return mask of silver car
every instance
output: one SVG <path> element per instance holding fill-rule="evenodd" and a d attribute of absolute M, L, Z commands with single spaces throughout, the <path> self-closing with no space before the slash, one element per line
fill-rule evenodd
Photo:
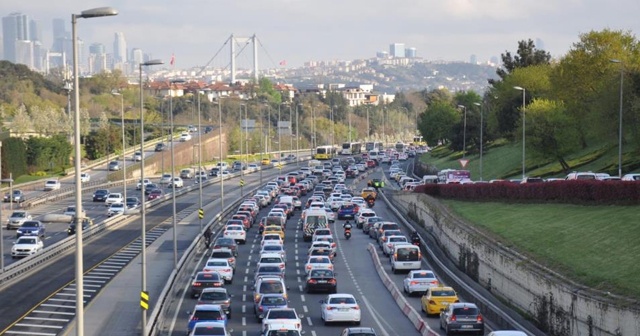
<path fill-rule="evenodd" d="M 7 223 L 7 229 L 16 229 L 20 227 L 24 222 L 32 219 L 32 218 L 31 214 L 27 211 L 21 210 L 17 210 L 12 212 L 11 216 L 8 218 Z"/>

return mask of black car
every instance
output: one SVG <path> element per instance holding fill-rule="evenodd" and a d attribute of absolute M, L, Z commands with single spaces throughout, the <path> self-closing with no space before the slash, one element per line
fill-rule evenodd
<path fill-rule="evenodd" d="M 319 291 L 327 291 L 331 293 L 337 293 L 337 282 L 336 275 L 333 270 L 323 269 L 312 269 L 308 275 L 305 282 L 306 286 L 306 292 L 309 293 Z"/>
<path fill-rule="evenodd" d="M 104 202 L 109 195 L 110 193 L 110 191 L 106 189 L 99 189 L 95 191 L 93 195 L 93 201 L 96 202 Z"/>
<path fill-rule="evenodd" d="M 133 209 L 131 208 L 136 208 L 141 205 L 141 204 L 140 200 L 136 197 L 127 197 L 126 200 L 126 204 L 127 208 Z"/>
<path fill-rule="evenodd" d="M 165 150 L 166 149 L 166 145 L 163 143 L 159 143 L 157 144 L 156 144 L 155 148 L 155 152 L 160 152 Z"/>
<path fill-rule="evenodd" d="M 76 219 L 74 219 L 74 221 L 70 223 L 68 228 L 67 231 L 68 235 L 72 235 L 76 233 Z M 90 227 L 92 224 L 93 223 L 91 219 L 89 218 L 83 218 L 82 225 L 82 229 L 83 231 Z"/>
<path fill-rule="evenodd" d="M 219 287 L 224 287 L 224 281 L 220 274 L 216 272 L 199 272 L 192 278 L 191 289 L 191 293 L 192 297 L 199 297 L 202 292 L 204 288 Z"/>
<path fill-rule="evenodd" d="M 145 195 L 149 195 L 154 189 L 160 189 L 160 186 L 158 184 L 152 183 L 150 183 L 145 186 Z"/>
<path fill-rule="evenodd" d="M 204 133 L 206 134 L 212 131 L 213 131 L 213 127 L 212 126 L 208 126 L 204 128 Z"/>

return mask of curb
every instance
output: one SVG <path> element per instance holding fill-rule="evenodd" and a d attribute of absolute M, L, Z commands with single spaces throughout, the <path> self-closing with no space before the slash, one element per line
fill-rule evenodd
<path fill-rule="evenodd" d="M 412 323 L 418 332 L 423 336 L 436 336 L 439 334 L 432 330 L 423 319 L 420 313 L 415 310 L 407 301 L 403 294 L 389 277 L 381 263 L 378 255 L 376 249 L 373 244 L 369 243 L 367 249 L 370 253 L 375 265 L 375 268 L 381 280 L 392 296 L 397 305 Z"/>

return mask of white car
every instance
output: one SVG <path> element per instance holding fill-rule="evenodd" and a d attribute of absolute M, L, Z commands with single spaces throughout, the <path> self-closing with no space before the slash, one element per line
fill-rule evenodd
<path fill-rule="evenodd" d="M 376 217 L 376 212 L 370 209 L 361 207 L 360 213 L 358 214 L 356 222 L 358 228 L 362 228 L 362 225 L 366 222 L 367 218 L 374 217 Z"/>
<path fill-rule="evenodd" d="M 228 260 L 223 258 L 211 258 L 207 260 L 202 272 L 218 272 L 223 279 L 224 279 L 226 283 L 231 284 L 233 280 L 234 270 L 232 266 Z"/>
<path fill-rule="evenodd" d="M 331 223 L 335 222 L 336 218 L 336 212 L 334 211 L 329 207 L 325 207 L 324 209 L 327 215 L 329 222 Z"/>
<path fill-rule="evenodd" d="M 268 329 L 270 325 L 292 325 L 296 327 L 298 332 L 302 332 L 301 325 L 301 318 L 305 317 L 302 315 L 298 316 L 294 308 L 273 308 L 269 309 L 267 313 L 262 320 L 262 330 Z"/>
<path fill-rule="evenodd" d="M 112 193 L 108 195 L 108 196 L 105 200 L 105 206 L 110 206 L 111 204 L 118 203 L 124 203 L 123 195 L 120 193 Z"/>
<path fill-rule="evenodd" d="M 261 168 L 256 164 L 249 164 L 247 168 L 247 171 L 251 172 L 259 170 Z"/>
<path fill-rule="evenodd" d="M 124 212 L 125 208 L 123 203 L 113 203 L 111 204 L 110 204 L 108 209 L 107 212 L 107 216 L 110 217 L 111 217 L 115 215 L 120 215 L 124 214 Z"/>
<path fill-rule="evenodd" d="M 141 190 L 142 188 L 143 183 L 145 187 L 149 184 L 151 184 L 152 183 L 150 179 L 145 179 L 140 181 L 139 181 L 136 186 L 136 190 Z"/>
<path fill-rule="evenodd" d="M 260 254 L 257 265 L 257 269 L 258 267 L 267 265 L 268 266 L 277 266 L 284 270 L 285 268 L 285 263 L 280 254 L 278 253 L 262 253 L 264 254 Z"/>
<path fill-rule="evenodd" d="M 223 232 L 223 237 L 227 238 L 231 238 L 242 244 L 246 244 L 246 232 L 244 229 L 243 225 L 239 225 L 233 224 L 231 225 L 227 225 L 224 231 Z"/>
<path fill-rule="evenodd" d="M 424 293 L 431 287 L 438 287 L 440 284 L 436 276 L 432 271 L 428 270 L 411 270 L 407 275 L 403 281 L 403 286 L 404 292 L 410 296 L 414 293 Z"/>
<path fill-rule="evenodd" d="M 187 132 L 182 132 L 179 139 L 180 142 L 185 142 L 191 140 L 192 138 L 191 134 L 190 134 Z"/>
<path fill-rule="evenodd" d="M 313 269 L 326 269 L 333 270 L 333 264 L 328 256 L 310 256 L 307 261 L 305 265 L 305 274 L 309 274 L 309 272 Z"/>
<path fill-rule="evenodd" d="M 317 242 L 325 243 L 329 244 L 329 247 L 334 256 L 336 255 L 337 251 L 337 245 L 334 238 L 331 236 L 318 236 L 312 241 L 312 245 Z M 309 252 L 310 253 L 312 249 L 310 247 Z"/>
<path fill-rule="evenodd" d="M 359 172 L 363 172 L 366 171 L 366 165 L 361 163 L 357 164 L 356 165 L 356 166 Z"/>
<path fill-rule="evenodd" d="M 261 247 L 260 254 L 269 253 L 279 253 L 284 261 L 286 262 L 286 252 L 283 245 L 277 244 L 268 244 Z"/>
<path fill-rule="evenodd" d="M 390 236 L 385 244 L 383 244 L 383 253 L 388 256 L 391 256 L 391 253 L 392 255 L 396 244 L 406 244 L 410 243 L 407 238 L 408 237 L 402 236 Z"/>
<path fill-rule="evenodd" d="M 26 257 L 37 253 L 43 250 L 44 245 L 42 241 L 39 237 L 33 236 L 22 236 L 15 241 L 13 247 L 12 245 L 11 254 L 12 258 L 22 257 Z"/>
<path fill-rule="evenodd" d="M 184 186 L 184 182 L 183 182 L 182 178 L 178 177 L 174 177 L 170 183 L 168 185 L 169 188 L 173 188 L 171 187 L 175 186 L 175 188 L 181 188 Z"/>
<path fill-rule="evenodd" d="M 307 254 L 311 253 L 312 250 L 317 249 L 332 249 L 331 243 L 327 241 L 322 240 L 318 240 L 313 242 L 312 243 L 307 253 Z"/>
<path fill-rule="evenodd" d="M 331 294 L 321 301 L 321 318 L 326 325 L 332 322 L 353 322 L 357 325 L 360 325 L 361 317 L 361 309 L 354 296 L 350 294 Z"/>
<path fill-rule="evenodd" d="M 261 248 L 269 244 L 274 244 L 283 245 L 284 243 L 280 234 L 275 233 L 273 234 L 265 234 L 262 238 L 261 244 Z"/>
<path fill-rule="evenodd" d="M 338 210 L 344 202 L 344 200 L 339 196 L 331 196 L 327 202 L 330 208 L 335 211 L 336 210 Z"/>
<path fill-rule="evenodd" d="M 91 177 L 89 173 L 81 173 L 80 176 L 81 183 L 85 183 L 90 182 Z"/>
<path fill-rule="evenodd" d="M 328 228 L 316 228 L 312 236 L 312 241 L 316 241 L 318 238 L 322 237 L 326 237 L 333 238 L 331 230 Z"/>
<path fill-rule="evenodd" d="M 57 180 L 47 180 L 45 183 L 44 187 L 44 191 L 46 191 L 59 190 L 61 187 L 61 185 L 59 181 Z"/>
<path fill-rule="evenodd" d="M 143 155 L 144 154 L 140 151 L 136 151 L 133 155 L 133 161 L 137 161 L 136 162 L 142 161 Z"/>
<path fill-rule="evenodd" d="M 172 179 L 173 178 L 171 174 L 163 174 L 160 179 L 159 182 L 161 184 L 170 184 Z"/>

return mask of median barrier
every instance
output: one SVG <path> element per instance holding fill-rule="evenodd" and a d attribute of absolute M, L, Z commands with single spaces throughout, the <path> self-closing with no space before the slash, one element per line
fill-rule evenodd
<path fill-rule="evenodd" d="M 373 244 L 369 243 L 367 248 L 370 253 L 374 263 L 376 271 L 383 283 L 394 299 L 397 305 L 412 323 L 417 331 L 424 336 L 428 336 L 439 335 L 434 331 L 432 330 L 422 318 L 421 314 L 412 307 L 398 288 L 386 272 L 380 261 L 376 248 Z"/>

